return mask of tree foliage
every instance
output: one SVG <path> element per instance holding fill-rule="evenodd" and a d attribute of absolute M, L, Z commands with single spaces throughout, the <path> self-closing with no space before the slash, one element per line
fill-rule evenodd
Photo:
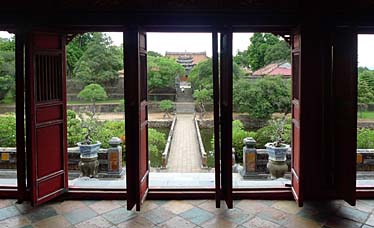
<path fill-rule="evenodd" d="M 148 56 L 147 59 L 148 86 L 148 90 L 151 91 L 157 88 L 161 88 L 174 87 L 175 85 L 175 78 L 180 76 L 184 74 L 184 68 L 179 64 L 172 59 L 164 57 L 160 57 Z"/>
<path fill-rule="evenodd" d="M 280 77 L 265 77 L 265 78 L 253 80 L 244 79 L 234 82 L 233 95 L 233 101 L 235 106 L 239 107 L 239 111 L 248 113 L 251 118 L 260 119 L 269 119 L 272 113 L 280 112 L 285 113 L 289 113 L 291 106 L 291 85 L 290 80 L 287 80 Z"/>
<path fill-rule="evenodd" d="M 246 59 L 253 71 L 273 62 L 278 61 L 285 60 L 289 60 L 291 51 L 288 43 L 276 36 L 272 34 L 266 33 L 265 34 L 261 33 L 255 33 L 250 39 L 250 44 L 247 51 L 242 52 L 241 55 L 246 54 L 246 55 L 239 57 L 242 59 Z"/>
<path fill-rule="evenodd" d="M 96 102 L 99 101 L 104 100 L 108 97 L 104 88 L 98 84 L 91 84 L 87 86 L 85 86 L 85 87 L 78 95 L 77 97 L 83 100 L 92 102 L 93 104 L 93 113 L 95 116 L 96 110 Z"/>
<path fill-rule="evenodd" d="M 73 77 L 77 79 L 81 80 L 87 84 L 96 83 L 96 84 L 105 85 L 118 79 L 118 71 L 123 68 L 123 57 L 122 48 L 120 47 L 113 46 L 110 37 L 109 37 L 102 33 L 92 33 L 91 39 L 87 45 L 87 48 L 82 55 L 74 68 Z M 77 58 L 79 55 L 77 51 Z"/>
<path fill-rule="evenodd" d="M 15 96 L 15 47 L 14 38 L 7 39 L 3 38 L 0 38 L 0 101 L 4 102 L 5 100 L 2 99 L 7 98 L 11 102 L 14 100 Z"/>
<path fill-rule="evenodd" d="M 162 164 L 162 154 L 166 144 L 166 137 L 164 133 L 158 132 L 156 129 L 150 128 L 148 130 L 148 140 L 149 152 L 151 167 L 160 167 Z"/>
<path fill-rule="evenodd" d="M 157 57 L 161 57 L 163 56 L 159 53 L 154 51 L 147 51 L 147 56 Z"/>
<path fill-rule="evenodd" d="M 204 115 L 206 110 L 205 109 L 205 104 L 212 101 L 213 91 L 212 89 L 208 89 L 204 88 L 200 90 L 194 90 L 193 96 L 195 100 L 195 101 L 198 105 L 200 110 L 200 119 L 202 119 Z"/>
<path fill-rule="evenodd" d="M 83 33 L 85 34 L 80 34 L 75 37 L 66 47 L 66 51 L 67 69 L 67 75 L 68 77 L 72 77 L 73 72 L 77 64 L 84 53 L 88 48 L 89 43 L 92 41 L 93 33 Z"/>
<path fill-rule="evenodd" d="M 16 118 L 14 114 L 8 113 L 0 117 L 0 147 L 15 147 L 16 145 Z"/>
<path fill-rule="evenodd" d="M 209 90 L 209 89 L 213 89 L 213 82 L 212 63 L 212 59 L 208 59 L 199 63 L 193 68 L 192 69 L 189 74 L 189 80 L 192 84 L 192 87 L 196 90 L 200 90 L 205 88 Z M 234 62 L 233 65 L 233 73 L 234 79 L 238 79 L 239 77 L 244 75 L 244 73 L 240 67 Z"/>
<path fill-rule="evenodd" d="M 160 108 L 162 112 L 163 110 L 164 114 L 164 119 L 165 117 L 166 115 L 169 119 L 170 117 L 170 112 L 172 112 L 173 108 L 173 102 L 170 100 L 162 100 L 160 103 Z"/>

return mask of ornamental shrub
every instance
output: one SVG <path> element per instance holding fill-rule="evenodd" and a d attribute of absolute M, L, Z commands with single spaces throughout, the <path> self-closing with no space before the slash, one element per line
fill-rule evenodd
<path fill-rule="evenodd" d="M 9 113 L 6 114 L 0 117 L 0 147 L 15 147 L 16 145 L 16 119 L 15 114 Z"/>
<path fill-rule="evenodd" d="M 360 149 L 374 149 L 374 130 L 372 130 L 365 128 L 358 128 L 357 131 L 357 148 Z"/>
<path fill-rule="evenodd" d="M 82 141 L 83 139 L 83 132 L 81 126 L 81 120 L 77 118 L 77 113 L 71 110 L 67 110 L 67 137 L 68 145 L 69 147 L 73 147 L 77 146 L 77 143 Z"/>
<path fill-rule="evenodd" d="M 269 142 L 272 142 L 272 135 L 274 134 L 275 130 L 275 126 L 272 124 L 271 124 L 257 130 L 257 131 L 254 138 L 256 141 L 256 148 L 265 148 L 265 144 Z M 282 138 L 284 139 L 284 143 L 289 144 L 291 144 L 292 126 L 291 128 L 290 120 L 288 120 L 286 124 L 284 126 L 284 130 Z"/>
<path fill-rule="evenodd" d="M 244 126 L 242 122 L 239 120 L 234 120 L 232 124 L 232 146 L 235 150 L 235 158 L 237 163 L 242 163 L 243 159 L 243 148 L 244 144 L 243 142 L 244 138 L 249 137 L 249 132 L 244 130 Z"/>
<path fill-rule="evenodd" d="M 148 131 L 148 140 L 149 154 L 149 158 L 151 163 L 151 167 L 160 167 L 162 164 L 162 154 L 164 150 L 166 143 L 167 139 L 165 134 L 157 131 L 156 129 L 149 128 Z"/>

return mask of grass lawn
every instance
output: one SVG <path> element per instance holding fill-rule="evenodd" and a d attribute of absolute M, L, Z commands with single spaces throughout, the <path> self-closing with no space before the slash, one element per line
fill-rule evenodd
<path fill-rule="evenodd" d="M 374 121 L 374 112 L 372 111 L 366 111 L 364 112 L 358 112 L 357 114 L 357 118 L 360 119 L 373 119 Z"/>
<path fill-rule="evenodd" d="M 98 101 L 97 100 L 96 104 L 117 104 L 122 103 L 120 102 L 124 100 L 118 99 L 108 99 L 110 100 Z M 86 101 L 69 101 L 67 102 L 68 106 L 70 104 L 92 104 L 92 102 Z"/>

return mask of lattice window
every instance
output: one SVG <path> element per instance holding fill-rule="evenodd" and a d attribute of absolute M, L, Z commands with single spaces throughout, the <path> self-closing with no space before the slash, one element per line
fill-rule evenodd
<path fill-rule="evenodd" d="M 36 90 L 36 94 L 35 94 L 37 102 L 43 102 L 57 100 L 62 100 L 62 59 L 60 55 L 50 55 L 40 54 L 35 56 L 35 74 Z"/>

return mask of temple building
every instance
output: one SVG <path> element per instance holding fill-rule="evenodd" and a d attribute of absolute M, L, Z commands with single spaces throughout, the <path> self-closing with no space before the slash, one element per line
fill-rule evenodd
<path fill-rule="evenodd" d="M 205 61 L 208 57 L 206 56 L 206 52 L 189 52 L 185 51 L 187 52 L 166 52 L 165 55 L 166 57 L 170 57 L 176 59 L 177 62 L 183 66 L 186 72 L 187 77 L 188 76 L 190 71 L 194 66 L 200 62 Z"/>

